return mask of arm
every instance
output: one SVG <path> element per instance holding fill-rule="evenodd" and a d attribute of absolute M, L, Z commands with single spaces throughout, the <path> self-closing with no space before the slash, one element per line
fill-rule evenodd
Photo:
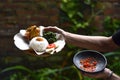
<path fill-rule="evenodd" d="M 107 52 L 112 51 L 118 48 L 118 46 L 113 42 L 112 37 L 108 37 L 98 36 L 92 36 L 80 35 L 67 32 L 57 27 L 46 27 L 45 30 L 47 30 L 59 33 L 63 35 L 64 36 L 67 43 L 77 46 L 81 48 L 91 49 L 96 50 L 102 52 Z"/>
<path fill-rule="evenodd" d="M 113 42 L 112 37 L 108 37 L 98 36 L 87 36 L 74 34 L 66 32 L 62 32 L 63 36 L 64 35 L 67 42 L 77 46 L 80 47 L 89 49 L 93 49 L 99 51 L 107 52 L 108 51 L 113 51 L 113 50 L 118 48 L 118 46 Z M 101 78 L 105 80 L 120 80 L 120 77 L 114 73 L 113 74 L 112 71 L 110 69 L 106 68 L 105 69 L 103 72 L 96 74 L 90 75 L 92 74 L 84 74 L 84 73 L 82 74 L 92 78 Z M 112 75 L 110 74 L 112 73 Z"/>
<path fill-rule="evenodd" d="M 88 49 L 92 49 L 103 52 L 107 52 L 115 49 L 119 47 L 118 46 L 114 44 L 113 39 L 112 41 L 112 37 L 108 37 L 98 36 L 89 36 L 81 35 L 73 34 L 68 32 L 64 32 L 61 34 L 63 34 L 67 42 L 71 44 L 79 47 Z"/>
<path fill-rule="evenodd" d="M 115 49 L 119 48 L 114 42 L 112 38 L 112 37 L 97 36 L 92 36 L 80 35 L 67 32 L 57 27 L 47 27 L 43 30 L 48 31 L 56 32 L 62 34 L 65 38 L 66 42 L 67 42 L 73 45 L 77 46 L 81 48 L 92 49 L 99 51 L 105 52 L 114 50 Z M 108 76 L 110 76 L 110 75 L 112 71 L 109 69 L 105 68 L 104 71 L 101 72 L 96 74 L 88 74 L 82 73 L 83 75 L 93 78 L 101 78 L 106 80 L 116 80 L 120 80 L 120 77 L 113 73 L 111 76 L 111 77 Z M 109 79 L 108 78 L 108 77 L 110 78 Z"/>
<path fill-rule="evenodd" d="M 120 77 L 117 75 L 113 73 L 112 72 L 110 69 L 106 68 L 105 67 L 104 71 L 103 71 L 99 73 L 94 74 L 90 74 L 82 73 L 83 75 L 88 77 L 95 78 L 101 78 L 105 80 L 120 80 Z"/>
<path fill-rule="evenodd" d="M 109 80 L 120 80 L 120 77 L 117 75 L 113 73 L 113 74 Z"/>

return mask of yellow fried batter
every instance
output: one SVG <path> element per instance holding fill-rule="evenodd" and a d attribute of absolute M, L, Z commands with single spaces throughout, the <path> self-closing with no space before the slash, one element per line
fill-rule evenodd
<path fill-rule="evenodd" d="M 40 29 L 35 25 L 31 26 L 26 29 L 25 37 L 29 40 L 31 40 L 31 39 L 40 35 Z"/>

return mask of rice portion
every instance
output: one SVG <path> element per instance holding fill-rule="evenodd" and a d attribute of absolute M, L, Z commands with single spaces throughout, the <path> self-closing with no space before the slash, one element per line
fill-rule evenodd
<path fill-rule="evenodd" d="M 30 41 L 30 45 L 29 43 L 30 48 L 31 48 L 39 52 L 46 50 L 47 47 L 49 43 L 48 42 L 45 38 L 41 37 L 35 37 Z"/>

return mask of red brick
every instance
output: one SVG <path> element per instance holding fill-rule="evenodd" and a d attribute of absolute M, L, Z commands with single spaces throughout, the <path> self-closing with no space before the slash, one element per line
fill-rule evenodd
<path fill-rule="evenodd" d="M 120 12 L 120 8 L 119 7 L 117 8 L 108 8 L 104 11 L 104 15 L 114 15 L 118 14 L 119 16 Z"/>

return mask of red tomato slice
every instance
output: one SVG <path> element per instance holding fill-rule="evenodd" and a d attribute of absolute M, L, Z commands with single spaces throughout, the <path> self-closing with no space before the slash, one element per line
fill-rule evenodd
<path fill-rule="evenodd" d="M 50 43 L 47 47 L 48 49 L 53 48 L 57 47 L 56 46 L 53 42 L 51 45 Z"/>

